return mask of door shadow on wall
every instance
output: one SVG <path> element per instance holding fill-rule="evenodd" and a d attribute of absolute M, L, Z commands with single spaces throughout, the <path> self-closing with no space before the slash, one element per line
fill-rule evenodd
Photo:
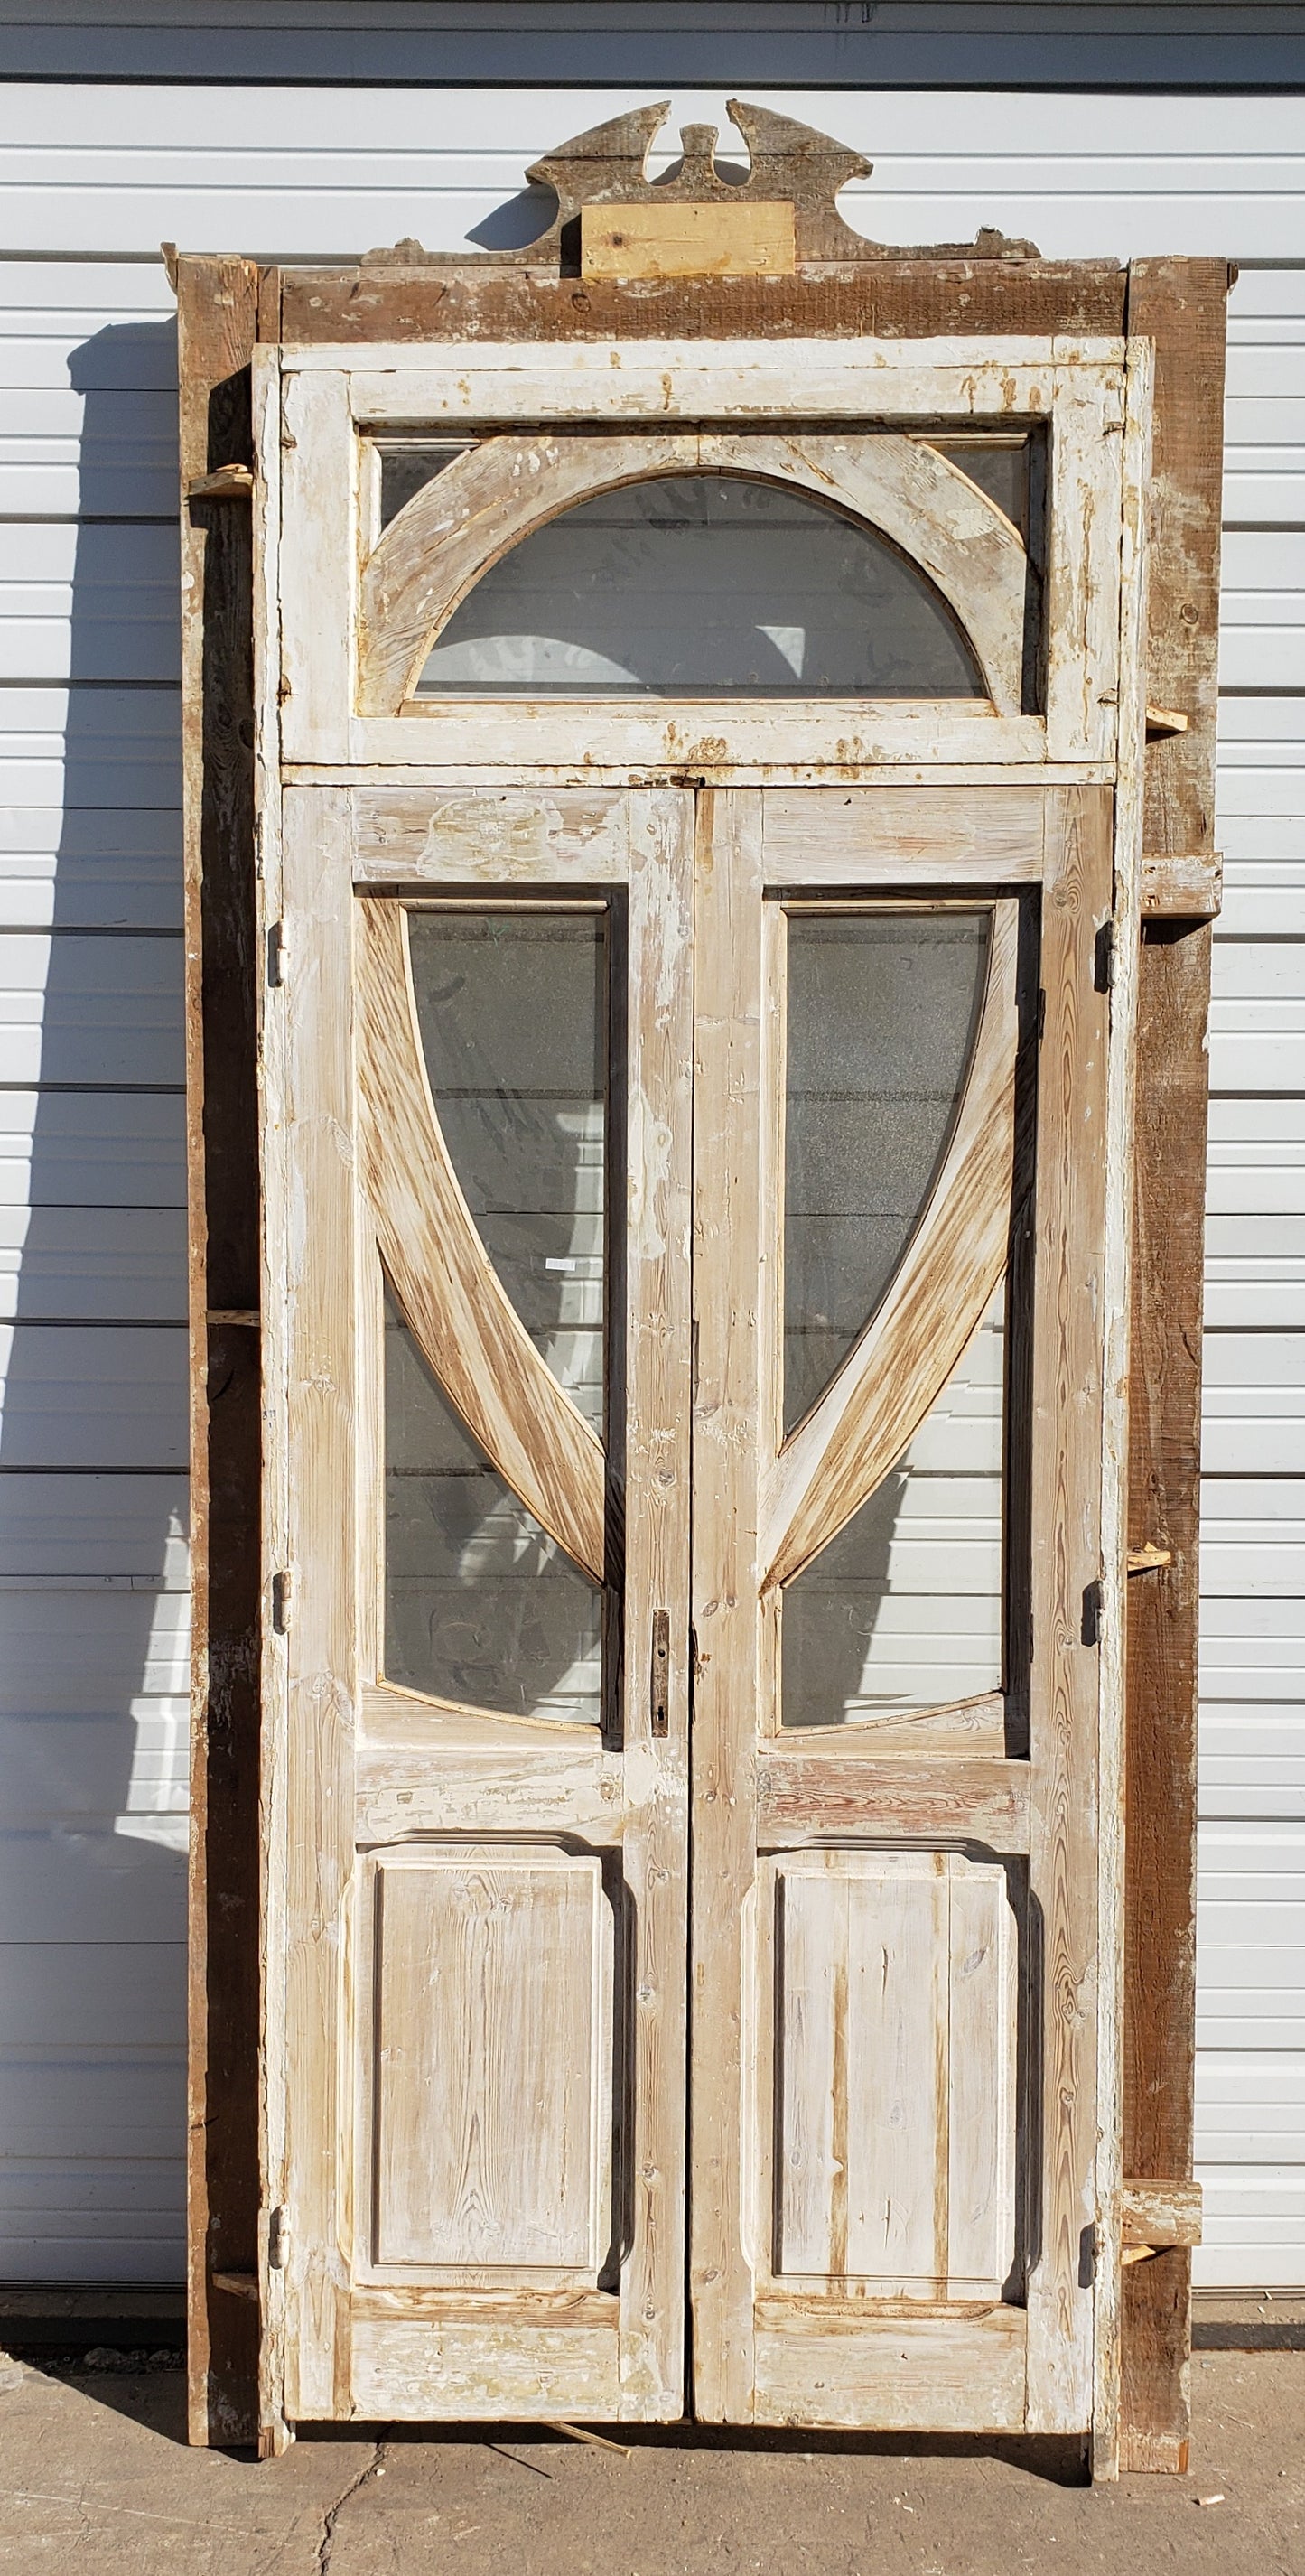
<path fill-rule="evenodd" d="M 51 1944 L 33 1991 L 40 1994 L 40 2059 L 5 2070 L 11 2156 L 28 2164 L 29 2277 L 177 2280 L 183 2272 L 186 1662 L 184 1629 L 186 1393 L 175 324 L 162 321 L 108 326 L 71 353 L 68 375 L 84 402 L 61 809 L 56 809 L 57 762 L 33 761 L 27 846 L 55 853 L 40 1045 L 18 1070 L 36 1100 L 10 1099 L 30 1143 L 30 1207 L 16 1287 L 14 1347 L 0 1432 L 0 1567 L 33 1589 L 9 1591 L 21 1648 L 10 1664 L 0 1777 L 9 1841 L 10 1940 Z M 54 524 L 44 550 L 52 562 L 63 530 Z"/>

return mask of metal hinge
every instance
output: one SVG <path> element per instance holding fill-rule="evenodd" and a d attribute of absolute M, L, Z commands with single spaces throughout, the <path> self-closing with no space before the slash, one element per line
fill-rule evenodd
<path fill-rule="evenodd" d="M 269 987 L 278 988 L 285 984 L 287 976 L 287 944 L 284 923 L 279 920 L 269 925 L 266 944 L 267 968 L 267 982 Z"/>
<path fill-rule="evenodd" d="M 275 1632 L 282 1635 L 287 1634 L 290 1626 L 293 1586 L 293 1575 L 289 1569 L 273 1573 L 271 1589 L 272 1623 Z"/>
<path fill-rule="evenodd" d="M 281 2270 L 287 2268 L 290 2246 L 290 2230 L 288 2213 L 284 2207 L 279 2205 L 270 2212 L 268 2223 L 268 2265 L 270 2270 Z"/>
<path fill-rule="evenodd" d="M 1094 990 L 1105 995 L 1112 990 L 1115 978 L 1115 920 L 1111 917 L 1099 925 L 1096 934 L 1094 948 Z"/>

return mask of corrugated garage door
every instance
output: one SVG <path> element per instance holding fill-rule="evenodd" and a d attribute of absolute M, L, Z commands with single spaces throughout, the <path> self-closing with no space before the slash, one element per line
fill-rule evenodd
<path fill-rule="evenodd" d="M 155 245 L 340 256 L 409 233 L 451 249 L 518 189 L 523 165 L 550 143 L 635 102 L 631 94 L 52 88 L 3 92 L 0 245 L 40 257 L 0 259 L 0 763 L 3 972 L 5 1407 L 0 1429 L 0 1942 L 0 2276 L 174 2278 L 181 2268 L 184 1748 L 184 1406 L 173 311 Z M 1216 953 L 1210 1227 L 1200 2101 L 1210 2223 L 1199 2278 L 1225 2285 L 1305 2282 L 1305 1742 L 1302 1738 L 1305 1174 L 1305 146 L 1298 100 L 902 95 L 884 103 L 846 92 L 775 96 L 775 105 L 881 155 L 860 212 L 864 229 L 895 240 L 963 238 L 992 221 L 1054 253 L 1197 251 L 1300 264 L 1244 274 L 1233 301 L 1222 826 L 1229 890 Z M 720 99 L 684 96 L 679 114 L 720 118 Z"/>

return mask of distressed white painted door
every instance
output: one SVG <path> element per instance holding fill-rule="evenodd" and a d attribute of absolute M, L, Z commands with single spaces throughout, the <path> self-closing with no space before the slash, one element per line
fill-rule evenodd
<path fill-rule="evenodd" d="M 272 1893 L 284 1948 L 269 1981 L 285 2267 L 272 2275 L 288 2416 L 679 2416 L 684 2391 L 685 2028 L 692 797 L 678 789 L 521 799 L 303 787 L 286 793 L 284 835 L 284 1120 L 270 1140 L 283 1221 L 275 1251 L 286 1438 L 277 1463 L 288 1555 L 280 1888 Z"/>
<path fill-rule="evenodd" d="M 287 1196 L 299 1223 L 287 1266 L 288 1762 L 287 2366 L 292 2414 L 658 2416 L 684 2411 L 683 2221 L 692 2209 L 692 2407 L 727 2420 L 1082 2430 L 1091 2410 L 1102 1372 L 1105 1033 L 1095 938 L 1110 892 L 1109 803 L 1098 788 L 447 793 L 296 788 L 286 806 L 287 953 L 314 961 L 287 985 Z"/>
<path fill-rule="evenodd" d="M 693 1873 L 690 2097 L 694 2391 L 698 2414 L 727 2421 L 1074 2431 L 1092 2421 L 1097 2126 L 1099 1598 L 1102 1528 L 1107 1011 L 1096 938 L 1111 895 L 1111 801 L 1100 788 L 970 787 L 709 792 L 700 807 L 696 891 Z"/>

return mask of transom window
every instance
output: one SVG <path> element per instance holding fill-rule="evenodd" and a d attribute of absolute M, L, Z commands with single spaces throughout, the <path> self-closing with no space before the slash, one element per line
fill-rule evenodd
<path fill-rule="evenodd" d="M 460 602 L 431 651 L 418 682 L 418 696 L 540 694 L 556 697 L 764 695 L 987 698 L 983 678 L 954 614 L 932 583 L 877 532 L 819 500 L 762 480 L 705 473 L 665 476 L 608 491 L 561 513 L 499 559 Z"/>

